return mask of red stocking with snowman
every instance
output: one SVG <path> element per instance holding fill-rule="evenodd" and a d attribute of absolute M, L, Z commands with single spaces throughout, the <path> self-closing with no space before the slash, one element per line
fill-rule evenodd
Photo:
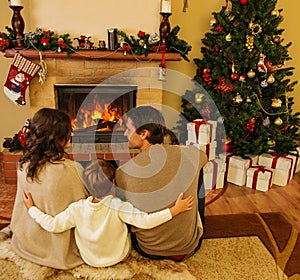
<path fill-rule="evenodd" d="M 9 72 L 6 82 L 4 86 L 4 92 L 7 97 L 13 102 L 18 105 L 26 105 L 25 93 L 28 86 L 33 77 L 37 73 L 40 68 L 40 66 L 28 60 L 18 53 L 14 57 Z"/>

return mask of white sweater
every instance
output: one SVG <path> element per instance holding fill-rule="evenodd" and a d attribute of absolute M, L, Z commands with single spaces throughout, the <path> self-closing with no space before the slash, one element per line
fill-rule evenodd
<path fill-rule="evenodd" d="M 104 267 L 114 265 L 127 257 L 130 251 L 130 239 L 126 224 L 127 223 L 143 229 L 152 228 L 172 219 L 172 216 L 169 208 L 150 214 L 141 211 L 128 202 L 124 202 L 117 198 L 110 195 L 103 198 L 100 202 L 92 203 L 93 197 L 89 197 L 70 204 L 68 208 L 54 217 L 46 214 L 34 206 L 29 209 L 30 216 L 46 230 L 50 232 L 59 233 L 67 230 L 71 228 L 75 228 L 75 237 L 82 259 L 89 265 L 96 267 Z"/>

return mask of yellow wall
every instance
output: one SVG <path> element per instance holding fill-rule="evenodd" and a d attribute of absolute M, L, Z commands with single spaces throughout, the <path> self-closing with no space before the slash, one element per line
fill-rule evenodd
<path fill-rule="evenodd" d="M 100 39 L 107 41 L 107 28 L 115 27 L 135 36 L 139 29 L 149 33 L 158 32 L 160 20 L 160 0 L 113 0 L 107 1 L 91 0 L 87 1 L 61 0 L 42 1 L 38 0 L 22 0 L 24 7 L 22 14 L 25 20 L 25 31 L 33 31 L 37 26 L 46 29 L 50 29 L 60 34 L 65 33 L 70 33 L 72 39 L 82 34 L 91 36 L 97 46 Z M 211 17 L 211 13 L 219 10 L 227 2 L 223 0 L 188 0 L 189 6 L 186 13 L 182 12 L 183 0 L 172 0 L 172 15 L 170 19 L 171 26 L 180 25 L 179 37 L 187 41 L 193 48 L 189 54 L 190 62 L 183 61 L 179 62 L 167 62 L 167 67 L 180 72 L 192 78 L 195 74 L 196 68 L 192 58 L 201 58 L 200 48 L 201 40 L 210 28 L 209 22 Z M 300 54 L 296 50 L 300 48 L 300 39 L 297 35 L 297 25 L 299 14 L 300 2 L 287 0 L 278 0 L 278 9 L 283 8 L 282 14 L 284 18 L 281 27 L 285 29 L 283 36 L 286 43 L 290 41 L 294 43 L 288 51 L 293 59 L 288 65 L 296 67 L 292 80 L 300 80 Z M 2 147 L 3 138 L 13 136 L 21 127 L 30 115 L 29 104 L 22 107 L 15 105 L 1 93 L 0 98 L 1 113 L 0 124 L 0 143 Z M 12 11 L 9 7 L 7 0 L 0 0 L 1 7 L 0 14 L 0 31 L 5 31 L 5 25 L 10 26 Z M 4 85 L 10 65 L 11 60 L 0 55 L 0 83 Z M 293 93 L 296 103 L 294 107 L 294 111 L 300 111 L 300 105 L 299 85 L 298 85 Z M 174 102 L 173 107 L 180 109 L 180 97 L 168 98 L 168 95 L 165 102 Z"/>

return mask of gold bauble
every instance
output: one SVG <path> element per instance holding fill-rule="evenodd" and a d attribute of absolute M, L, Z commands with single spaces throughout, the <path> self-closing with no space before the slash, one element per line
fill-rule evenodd
<path fill-rule="evenodd" d="M 255 72 L 251 69 L 247 74 L 248 77 L 250 78 L 254 78 L 255 76 Z"/>
<path fill-rule="evenodd" d="M 198 104 L 202 102 L 203 100 L 203 98 L 204 94 L 200 93 L 196 93 L 195 96 L 195 102 Z"/>
<path fill-rule="evenodd" d="M 278 10 L 274 9 L 271 13 L 272 16 L 279 16 L 280 14 Z"/>
<path fill-rule="evenodd" d="M 276 119 L 275 118 L 274 124 L 278 126 L 282 125 L 283 123 L 282 119 L 279 117 Z"/>
<path fill-rule="evenodd" d="M 267 83 L 270 84 L 274 83 L 275 81 L 274 75 L 272 73 L 267 79 Z"/>
<path fill-rule="evenodd" d="M 232 40 L 231 34 L 230 33 L 226 35 L 225 40 L 229 42 Z"/>

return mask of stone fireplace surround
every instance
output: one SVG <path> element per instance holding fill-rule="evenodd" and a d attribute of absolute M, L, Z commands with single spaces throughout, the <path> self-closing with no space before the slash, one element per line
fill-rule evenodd
<path fill-rule="evenodd" d="M 65 53 L 46 52 L 42 52 L 43 59 L 47 66 L 47 71 L 46 80 L 43 84 L 39 83 L 38 76 L 33 79 L 29 86 L 30 109 L 31 115 L 43 107 L 57 108 L 57 99 L 54 86 L 58 84 L 93 84 L 106 83 L 133 84 L 138 86 L 136 105 L 151 104 L 162 104 L 163 92 L 163 82 L 158 79 L 159 71 L 158 66 L 162 57 L 160 53 L 150 54 L 146 57 L 142 56 L 125 55 L 121 52 L 97 51 L 91 51 L 85 50 L 72 54 L 69 59 Z M 72 158 L 76 152 L 76 160 L 88 161 L 95 157 L 110 160 L 115 160 L 122 164 L 139 151 L 131 150 L 125 153 L 127 143 L 119 143 L 115 144 L 105 143 L 99 143 L 94 146 L 91 152 L 91 145 L 81 144 L 76 144 L 76 151 L 69 151 Z M 16 185 L 17 180 L 16 169 L 21 152 L 12 153 L 5 149 L 1 153 L 2 168 L 4 177 L 4 183 L 8 185 Z M 37 51 L 31 50 L 19 50 L 20 54 L 38 64 L 39 62 L 39 55 Z M 182 57 L 177 53 L 166 53 L 165 59 L 171 61 L 180 61 Z M 15 50 L 6 50 L 5 55 L 8 58 L 12 58 L 16 52 Z"/>

